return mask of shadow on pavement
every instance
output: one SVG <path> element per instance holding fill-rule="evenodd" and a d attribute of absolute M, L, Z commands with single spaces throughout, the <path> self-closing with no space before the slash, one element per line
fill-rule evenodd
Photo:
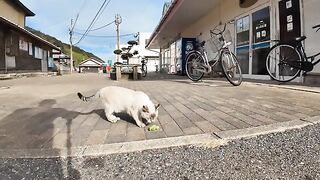
<path fill-rule="evenodd" d="M 223 87 L 232 87 L 232 86 L 227 80 L 225 77 L 211 77 L 209 74 L 208 77 L 204 77 L 200 80 L 198 82 L 194 82 L 189 79 L 185 74 L 185 76 L 179 75 L 170 74 L 158 73 L 151 73 L 146 76 L 148 77 L 142 78 L 142 81 L 169 81 L 182 83 L 187 84 L 191 84 L 195 85 L 199 84 L 200 85 L 204 83 L 211 83 L 214 85 L 215 85 Z M 219 84 L 217 85 L 217 81 Z"/>
<path fill-rule="evenodd" d="M 136 123 L 134 119 L 129 115 L 126 113 L 115 113 L 114 115 L 117 117 L 121 118 L 120 119 L 129 123 L 131 123 L 135 125 L 136 125 Z M 89 115 L 94 113 L 100 116 L 100 118 L 106 121 L 107 121 L 107 119 L 105 115 L 104 109 L 96 109 L 92 111 L 87 113 L 79 113 L 82 115 Z"/>
<path fill-rule="evenodd" d="M 197 86 L 202 86 L 219 87 L 231 87 L 231 88 L 235 87 L 226 80 L 220 79 L 204 79 L 197 82 L 194 82 L 190 80 L 174 80 L 171 82 L 175 82 L 185 84 Z"/>
<path fill-rule="evenodd" d="M 54 108 L 53 105 L 56 104 L 56 100 L 50 99 L 42 100 L 37 107 L 17 109 L 12 113 L 4 118 L 0 122 L 0 149 L 7 151 L 13 150 L 33 149 L 48 148 L 54 149 L 54 156 L 60 156 L 60 150 L 55 148 L 52 139 L 61 129 L 66 128 L 66 139 L 65 146 L 67 149 L 67 156 L 71 155 L 71 149 L 72 145 L 71 138 L 71 129 L 72 121 L 81 113 L 74 111 L 69 111 L 63 108 Z M 56 165 L 59 164 L 60 169 L 55 169 L 55 172 L 50 172 L 56 175 L 58 179 L 70 178 L 73 179 L 80 179 L 80 172 L 72 167 L 72 157 L 65 158 L 67 159 L 60 158 L 55 161 Z M 0 173 L 6 175 L 8 179 L 17 179 L 19 174 L 20 173 L 14 173 L 10 174 L 10 172 L 19 171 L 19 169 L 13 169 L 16 167 L 8 167 L 5 169 L 0 169 Z M 23 177 L 28 179 L 27 177 L 23 176 Z"/>

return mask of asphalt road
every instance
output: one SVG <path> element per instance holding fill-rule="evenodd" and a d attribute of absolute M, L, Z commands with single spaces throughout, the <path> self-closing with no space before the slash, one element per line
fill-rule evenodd
<path fill-rule="evenodd" d="M 307 179 L 320 179 L 320 124 L 307 127 L 302 129 L 287 131 L 287 132 L 264 135 L 255 138 L 236 140 L 226 145 L 217 148 L 189 146 L 150 150 L 132 153 L 111 155 L 100 157 L 91 157 L 63 159 L 0 159 L 0 179 Z"/>

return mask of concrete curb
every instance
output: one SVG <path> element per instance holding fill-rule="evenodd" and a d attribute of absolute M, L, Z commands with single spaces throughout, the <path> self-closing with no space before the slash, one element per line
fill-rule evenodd
<path fill-rule="evenodd" d="M 250 82 L 246 82 L 246 84 L 253 85 L 265 86 L 270 87 L 282 89 L 292 90 L 305 92 L 314 93 L 320 94 L 320 89 L 319 87 L 315 87 L 313 88 L 301 86 L 289 85 L 280 85 L 270 84 L 258 83 Z"/>
<path fill-rule="evenodd" d="M 155 149 L 174 147 L 178 146 L 193 145 L 212 148 L 227 144 L 230 140 L 253 137 L 260 135 L 286 131 L 287 130 L 298 129 L 306 126 L 320 123 L 320 116 L 311 117 L 303 119 L 277 123 L 268 125 L 244 129 L 224 131 L 218 132 L 214 134 L 205 134 L 185 136 L 139 141 L 119 143 L 77 147 L 53 149 L 20 149 L 14 150 L 8 149 L 0 149 L 0 158 L 62 158 L 71 157 L 94 156 L 98 156 L 122 153 L 126 153 L 140 151 Z"/>
<path fill-rule="evenodd" d="M 305 121 L 309 122 L 313 124 L 317 124 L 320 123 L 320 115 L 318 116 L 316 116 L 303 119 L 303 121 Z"/>
<path fill-rule="evenodd" d="M 177 137 L 158 139 L 141 141 L 110 144 L 97 145 L 81 147 L 68 148 L 56 149 L 29 149 L 7 150 L 0 150 L 0 158 L 49 158 L 58 157 L 62 158 L 71 157 L 92 156 L 107 155 L 120 153 L 124 153 L 155 149 L 172 147 L 190 145 L 205 144 L 209 143 L 218 146 L 225 143 L 223 140 L 219 139 L 211 134 L 199 134 L 201 135 L 196 135 Z"/>
<path fill-rule="evenodd" d="M 281 122 L 263 126 L 242 129 L 225 131 L 217 132 L 216 135 L 225 140 L 231 140 L 243 138 L 254 137 L 259 135 L 270 134 L 270 133 L 283 132 L 287 130 L 297 129 L 302 128 L 309 125 L 313 125 L 319 123 L 320 123 L 320 116 L 316 116 L 314 117 L 298 120 L 294 120 L 285 122 Z"/>
<path fill-rule="evenodd" d="M 56 76 L 58 75 L 57 72 L 29 72 L 27 73 L 14 73 L 4 74 L 0 74 L 0 80 L 6 80 L 17 79 L 27 77 L 27 78 L 31 77 L 35 77 L 52 76 Z"/>

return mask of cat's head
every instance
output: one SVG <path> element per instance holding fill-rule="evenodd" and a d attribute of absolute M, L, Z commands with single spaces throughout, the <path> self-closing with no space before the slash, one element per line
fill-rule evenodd
<path fill-rule="evenodd" d="M 142 109 L 140 113 L 141 117 L 147 121 L 147 124 L 151 124 L 150 123 L 155 121 L 157 119 L 158 115 L 158 110 L 160 106 L 160 104 L 156 104 L 152 106 L 143 105 Z"/>

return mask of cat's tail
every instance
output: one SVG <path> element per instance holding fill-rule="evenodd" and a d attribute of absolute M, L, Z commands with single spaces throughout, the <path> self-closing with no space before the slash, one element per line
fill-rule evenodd
<path fill-rule="evenodd" d="M 99 90 L 96 94 L 88 97 L 83 96 L 79 91 L 77 94 L 78 96 L 82 101 L 87 102 L 95 100 L 99 98 L 100 96 L 100 92 Z"/>

